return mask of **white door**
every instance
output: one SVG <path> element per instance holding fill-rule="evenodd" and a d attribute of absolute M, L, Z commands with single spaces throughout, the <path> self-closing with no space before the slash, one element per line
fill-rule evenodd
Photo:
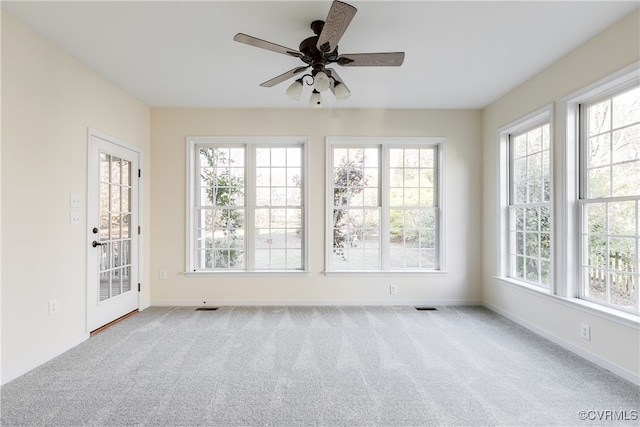
<path fill-rule="evenodd" d="M 89 139 L 88 195 L 88 223 L 88 263 L 87 294 L 88 300 L 87 317 L 88 331 L 92 331 L 122 316 L 138 309 L 139 234 L 138 219 L 139 152 L 114 139 L 90 130 Z"/>

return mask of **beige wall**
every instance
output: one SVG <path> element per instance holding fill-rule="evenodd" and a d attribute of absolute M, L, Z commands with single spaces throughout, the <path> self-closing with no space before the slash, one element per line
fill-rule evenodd
<path fill-rule="evenodd" d="M 498 195 L 496 191 L 498 179 L 498 129 L 548 104 L 555 103 L 555 155 L 559 153 L 564 140 L 561 123 L 565 120 L 562 106 L 560 102 L 562 98 L 638 60 L 640 56 L 639 15 L 636 11 L 486 108 L 483 115 L 483 255 L 483 299 L 485 304 L 554 340 L 636 382 L 640 373 L 640 347 L 638 326 L 628 322 L 618 323 L 589 310 L 581 309 L 558 299 L 548 298 L 505 284 L 494 278 L 497 272 L 498 256 Z M 591 324 L 592 338 L 590 342 L 580 338 L 580 323 Z M 556 196 L 561 192 L 556 186 Z M 558 164 L 554 171 L 558 174 Z"/>
<path fill-rule="evenodd" d="M 334 110 L 291 109 L 277 110 L 174 109 L 152 109 L 151 121 L 153 181 L 152 192 L 152 252 L 151 256 L 152 304 L 242 304 L 334 304 L 420 302 L 479 302 L 481 295 L 479 277 L 480 273 L 481 139 L 481 115 L 479 111 L 365 110 L 346 109 Z M 185 222 L 186 136 L 309 136 L 310 275 L 306 276 L 185 277 Z M 430 276 L 328 277 L 324 276 L 325 136 L 427 136 L 446 137 L 445 183 L 446 253 L 448 273 Z M 389 296 L 389 284 L 397 284 L 397 295 Z M 158 280 L 158 270 L 167 270 L 167 280 Z"/>
<path fill-rule="evenodd" d="M 2 17 L 2 235 L 2 382 L 7 381 L 25 372 L 86 338 L 86 232 L 87 130 L 93 128 L 133 145 L 141 147 L 144 155 L 149 153 L 149 108 L 62 51 L 4 11 Z M 72 192 L 82 194 L 82 226 L 70 226 L 70 211 L 69 199 Z M 149 224 L 149 181 L 144 182 L 145 224 Z M 58 301 L 58 313 L 49 317 L 48 302 L 51 298 Z M 143 262 L 143 277 L 148 276 L 148 257 Z M 148 293 L 142 296 L 142 305 L 148 305 Z M 148 237 L 142 245 L 148 255 Z"/>

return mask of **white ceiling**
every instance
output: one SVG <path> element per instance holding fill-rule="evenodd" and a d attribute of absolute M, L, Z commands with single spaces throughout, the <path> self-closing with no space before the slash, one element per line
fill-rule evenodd
<path fill-rule="evenodd" d="M 298 59 L 234 42 L 233 35 L 241 32 L 295 49 L 303 39 L 313 35 L 309 27 L 311 21 L 326 18 L 332 1 L 166 1 L 54 2 L 2 1 L 2 7 L 91 67 L 152 107 L 307 108 L 307 94 L 297 103 L 284 94 L 289 82 L 270 88 L 259 87 L 260 83 L 304 63 Z M 351 99 L 337 104 L 330 93 L 324 96 L 325 106 L 345 108 L 477 108 L 484 107 L 638 7 L 638 0 L 630 1 L 350 1 L 359 10 L 339 44 L 340 53 L 406 51 L 405 63 L 400 67 L 335 67 L 352 92 Z"/>

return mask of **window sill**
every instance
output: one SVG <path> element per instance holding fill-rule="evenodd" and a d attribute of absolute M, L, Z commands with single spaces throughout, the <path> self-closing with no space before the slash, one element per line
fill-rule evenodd
<path fill-rule="evenodd" d="M 324 271 L 323 273 L 326 277 L 347 276 L 372 277 L 381 276 L 379 277 L 390 276 L 443 276 L 449 273 L 443 270 L 421 271 L 412 270 L 412 271 L 395 270 L 387 271 L 373 271 L 361 270 L 353 271 Z"/>
<path fill-rule="evenodd" d="M 187 277 L 219 277 L 223 276 L 230 277 L 236 276 L 241 277 L 254 277 L 277 276 L 308 276 L 311 274 L 307 271 L 190 271 L 182 273 Z"/>
<path fill-rule="evenodd" d="M 506 285 L 526 292 L 559 304 L 608 320 L 633 329 L 640 330 L 640 316 L 625 312 L 577 298 L 554 295 L 548 290 L 523 283 L 504 277 L 494 276 L 499 282 Z"/>

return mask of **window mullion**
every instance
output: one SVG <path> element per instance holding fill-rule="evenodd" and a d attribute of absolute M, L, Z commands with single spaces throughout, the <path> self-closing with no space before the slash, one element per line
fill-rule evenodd
<path fill-rule="evenodd" d="M 256 175 L 255 171 L 256 165 L 255 146 L 252 144 L 247 144 L 245 150 L 245 199 L 244 197 L 245 217 L 244 229 L 245 235 L 244 241 L 245 259 L 245 270 L 254 270 L 255 266 L 255 228 L 256 190 L 255 186 L 256 180 Z"/>
<path fill-rule="evenodd" d="M 380 227 L 380 263 L 382 270 L 386 271 L 390 269 L 390 220 L 389 191 L 390 183 L 389 172 L 390 168 L 389 153 L 389 148 L 388 144 L 383 144 L 379 146 L 380 153 L 379 158 L 379 171 L 378 175 L 379 183 L 378 182 L 379 193 Z"/>
<path fill-rule="evenodd" d="M 201 184 L 200 177 L 201 165 L 201 161 L 199 153 L 200 145 L 196 144 L 192 144 L 189 148 L 189 156 L 194 159 L 190 172 L 191 182 L 188 189 L 189 196 L 193 199 L 189 206 L 188 212 L 190 224 L 188 231 L 189 235 L 188 254 L 188 271 L 200 269 L 202 267 L 198 264 L 197 249 L 198 241 L 197 230 L 199 226 L 198 220 L 201 202 L 199 196 Z"/>

